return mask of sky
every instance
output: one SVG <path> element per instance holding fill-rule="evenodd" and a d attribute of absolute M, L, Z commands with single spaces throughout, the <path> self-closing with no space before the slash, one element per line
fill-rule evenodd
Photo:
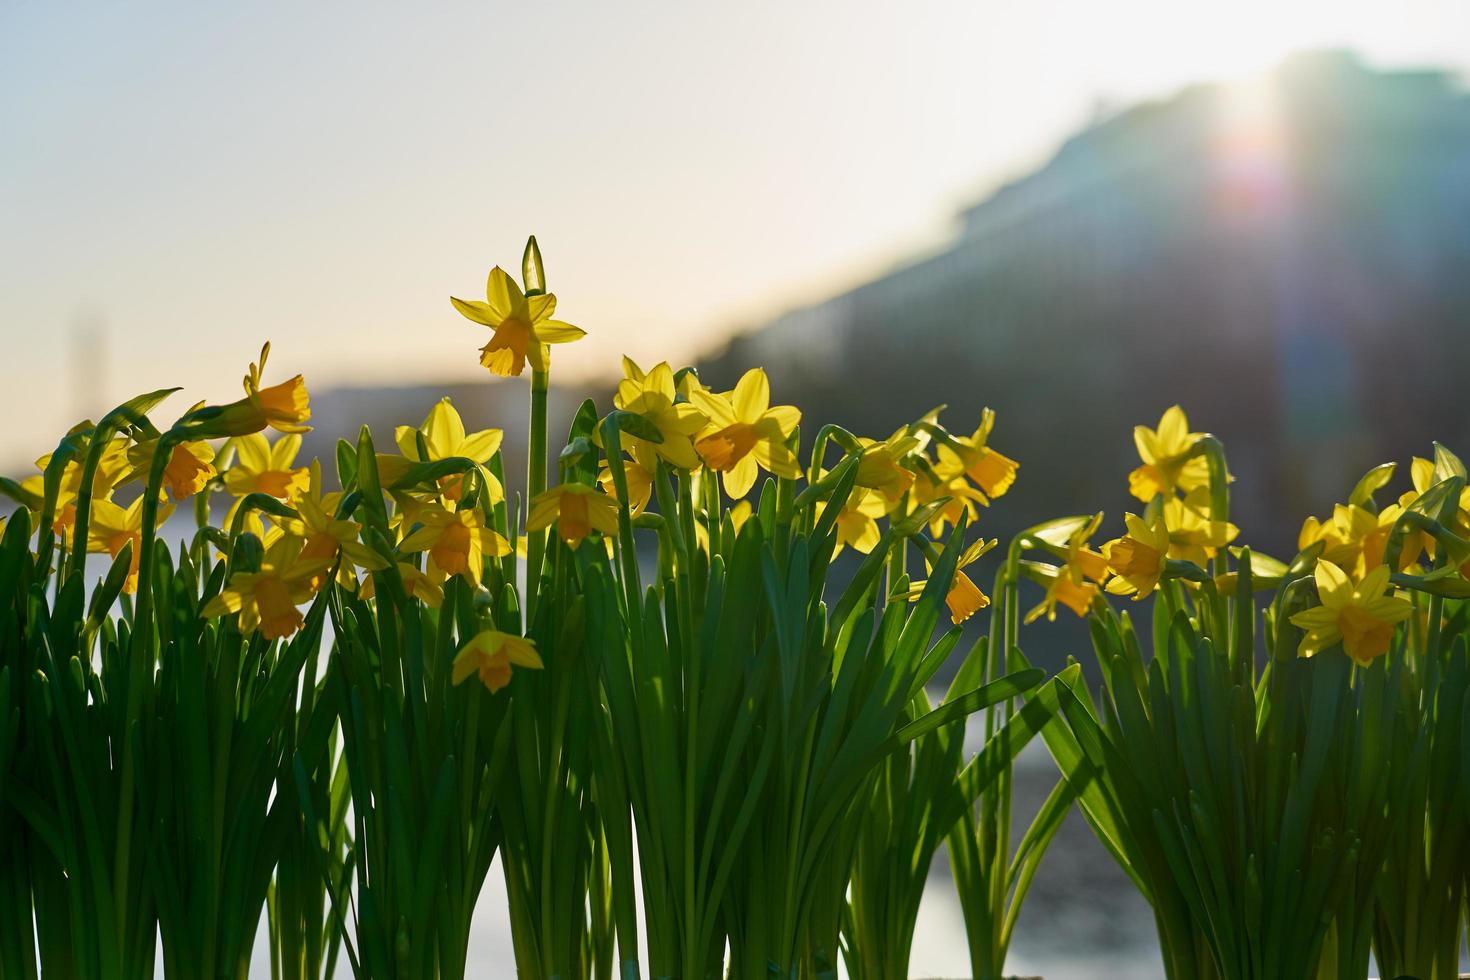
<path fill-rule="evenodd" d="M 491 264 L 517 270 L 526 235 L 537 234 L 561 317 L 589 330 L 588 340 L 557 351 L 555 371 L 569 378 L 616 373 L 619 354 L 685 363 L 740 328 L 862 280 L 945 239 L 958 209 L 1039 163 L 1100 108 L 1165 97 L 1187 83 L 1249 77 L 1298 48 L 1354 47 L 1373 65 L 1470 68 L 1470 5 L 1458 0 L 1379 2 L 1001 2 L 903 1 L 429 3 L 75 3 L 0 0 L 0 388 L 0 469 L 50 448 L 68 425 L 141 391 L 183 384 L 164 418 L 199 399 L 228 400 L 264 339 L 274 342 L 268 381 L 304 371 L 312 388 L 475 379 L 486 330 L 456 315 L 446 297 L 480 298 Z"/>

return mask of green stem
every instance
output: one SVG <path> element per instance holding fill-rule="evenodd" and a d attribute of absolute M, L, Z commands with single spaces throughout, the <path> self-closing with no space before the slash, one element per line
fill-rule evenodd
<path fill-rule="evenodd" d="M 172 431 L 159 437 L 145 490 L 141 522 L 141 544 L 132 653 L 129 662 L 124 721 L 121 730 L 123 737 L 114 879 L 116 903 L 116 926 L 119 936 L 124 934 L 131 897 L 128 884 L 130 867 L 134 785 L 133 730 L 141 710 L 142 688 L 154 659 L 152 639 L 152 606 L 153 562 L 159 493 L 165 468 L 177 437 Z"/>
<path fill-rule="evenodd" d="M 532 368 L 527 484 L 528 490 L 527 514 L 532 500 L 546 490 L 547 446 L 547 406 L 550 371 Z M 531 532 L 527 531 L 527 556 L 526 605 L 528 626 L 534 619 L 538 587 L 545 549 L 545 532 Z"/>

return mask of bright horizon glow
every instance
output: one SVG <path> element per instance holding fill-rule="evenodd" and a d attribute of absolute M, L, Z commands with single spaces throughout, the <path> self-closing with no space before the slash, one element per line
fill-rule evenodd
<path fill-rule="evenodd" d="M 343 384 L 414 383 L 483 378 L 474 352 L 487 338 L 448 306 L 447 295 L 475 296 L 493 262 L 515 271 L 526 234 L 539 236 L 560 314 L 591 333 L 554 360 L 562 378 L 615 374 L 621 352 L 643 362 L 687 360 L 789 306 L 816 300 L 945 240 L 955 210 L 1041 162 L 1098 108 L 1169 96 L 1186 84 L 1250 77 L 1298 49 L 1351 47 L 1374 66 L 1470 67 L 1470 5 L 1442 0 L 1382 4 L 1250 0 L 1223 6 L 1142 0 L 1101 5 L 1050 0 L 1014 7 L 943 0 L 782 3 L 760 0 L 732 12 L 679 3 L 478 6 L 178 5 L 148 10 L 99 3 L 88 12 L 17 2 L 0 8 L 0 159 L 0 341 L 0 472 L 49 448 L 71 422 L 150 387 L 187 386 L 158 413 L 167 419 L 198 398 L 229 399 L 263 339 L 273 340 L 275 372 L 303 371 L 317 392 Z M 86 322 L 101 323 L 105 365 L 78 370 L 72 358 Z"/>

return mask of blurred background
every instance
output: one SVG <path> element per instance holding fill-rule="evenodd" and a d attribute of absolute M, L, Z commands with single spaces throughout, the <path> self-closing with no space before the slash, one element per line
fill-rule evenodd
<path fill-rule="evenodd" d="M 517 269 L 526 234 L 538 235 L 561 316 L 589 330 L 586 341 L 556 350 L 553 408 L 565 420 L 583 396 L 607 397 L 621 356 L 697 364 L 708 383 L 727 386 L 749 365 L 767 368 L 778 400 L 877 437 L 943 401 L 950 426 L 968 433 L 987 404 L 1001 416 L 992 444 L 1022 462 L 1018 486 L 983 516 L 984 532 L 1001 536 L 1048 516 L 1104 509 L 1116 527 L 1134 459 L 1131 428 L 1182 402 L 1195 426 L 1227 440 L 1242 540 L 1277 554 L 1291 551 L 1302 516 L 1326 513 L 1369 465 L 1428 452 L 1431 438 L 1470 452 L 1470 329 L 1470 6 L 1454 0 L 1192 3 L 750 2 L 734 7 L 689 3 L 98 5 L 0 0 L 0 473 L 22 477 L 68 426 L 145 389 L 185 385 L 168 409 L 238 396 L 239 378 L 266 338 L 273 342 L 271 379 L 303 371 L 313 392 L 313 454 L 367 422 L 382 433 L 451 394 L 472 427 L 504 426 L 511 453 L 524 442 L 524 381 L 492 381 L 476 362 L 484 331 L 450 309 L 448 294 L 476 298 L 491 264 Z M 1050 856 L 1022 922 L 1016 966 L 1056 977 L 1158 976 L 1150 915 L 1080 827 L 1069 827 Z M 937 878 L 915 967 L 955 975 L 965 969 L 957 905 Z M 1085 633 L 1062 621 L 1027 640 L 1050 666 L 1085 650 Z M 503 939 L 489 914 L 481 956 L 492 973 Z M 1039 795 L 1052 777 L 1044 754 L 1028 763 Z"/>

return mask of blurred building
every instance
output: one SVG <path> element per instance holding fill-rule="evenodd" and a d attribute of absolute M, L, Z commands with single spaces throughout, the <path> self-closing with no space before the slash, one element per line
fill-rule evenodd
<path fill-rule="evenodd" d="M 1225 437 L 1235 475 L 1235 509 L 1250 542 L 1288 551 L 1302 515 L 1326 510 L 1372 463 L 1428 453 L 1433 437 L 1470 452 L 1470 127 L 1470 98 L 1453 79 L 1438 71 L 1375 71 L 1343 52 L 1297 56 L 1257 84 L 1195 87 L 1098 121 L 1066 141 L 1048 163 L 963 212 L 950 245 L 836 297 L 790 312 L 738 338 L 702 367 L 707 380 L 727 385 L 749 364 L 766 365 L 778 394 L 818 416 L 878 436 L 945 400 L 951 427 L 968 431 L 984 404 L 1001 413 L 995 444 L 1023 463 L 1015 497 L 995 506 L 992 529 L 1001 533 L 1033 519 L 1106 507 L 1115 520 L 1127 503 L 1125 474 L 1134 463 L 1131 428 L 1182 402 L 1195 426 Z"/>

